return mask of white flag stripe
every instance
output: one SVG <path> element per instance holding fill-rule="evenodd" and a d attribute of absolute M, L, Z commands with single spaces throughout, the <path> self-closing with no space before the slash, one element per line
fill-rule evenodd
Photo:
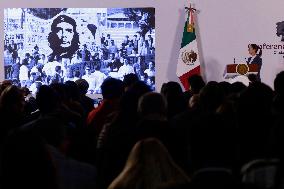
<path fill-rule="evenodd" d="M 199 66 L 200 66 L 199 55 L 197 47 L 197 43 L 196 38 L 195 40 L 191 42 L 182 48 L 180 50 L 178 61 L 177 67 L 177 71 L 176 73 L 178 77 L 179 77 L 193 69 Z M 188 65 L 183 62 L 182 57 L 184 51 L 189 52 L 193 51 L 197 54 L 197 58 L 195 62 L 191 63 L 194 65 Z"/>

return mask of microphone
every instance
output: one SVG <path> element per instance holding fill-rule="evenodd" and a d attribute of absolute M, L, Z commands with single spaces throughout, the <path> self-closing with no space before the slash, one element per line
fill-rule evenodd
<path fill-rule="evenodd" d="M 234 65 L 236 62 L 234 57 L 234 59 Z"/>

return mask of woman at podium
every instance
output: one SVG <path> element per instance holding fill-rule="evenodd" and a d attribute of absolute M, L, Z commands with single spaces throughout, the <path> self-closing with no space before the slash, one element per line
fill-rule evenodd
<path fill-rule="evenodd" d="M 248 58 L 247 63 L 248 64 L 258 64 L 258 72 L 256 76 L 257 76 L 258 81 L 261 81 L 260 76 L 260 72 L 262 65 L 262 60 L 261 55 L 262 57 L 262 51 L 260 47 L 258 45 L 254 44 L 249 44 L 248 47 L 248 51 L 251 56 L 251 57 Z"/>

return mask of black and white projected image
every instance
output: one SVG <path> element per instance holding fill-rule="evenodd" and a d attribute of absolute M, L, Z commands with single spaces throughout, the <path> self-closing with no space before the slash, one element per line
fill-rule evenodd
<path fill-rule="evenodd" d="M 70 80 L 75 81 L 81 78 L 87 80 L 89 84 L 88 94 L 101 94 L 100 86 L 105 79 L 109 77 L 117 78 L 123 80 L 125 75 L 132 73 L 136 74 L 140 80 L 144 81 L 155 90 L 155 8 L 8 8 L 4 10 L 4 61 L 5 79 L 11 79 L 15 85 L 22 87 L 27 87 L 35 94 L 39 86 L 55 83 L 63 83 Z"/>

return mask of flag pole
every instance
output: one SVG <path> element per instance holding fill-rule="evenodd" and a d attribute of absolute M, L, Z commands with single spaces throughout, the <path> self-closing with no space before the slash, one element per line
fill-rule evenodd
<path fill-rule="evenodd" d="M 197 9 L 193 8 L 191 3 L 190 2 L 190 7 L 185 7 L 186 12 L 188 12 L 187 25 L 187 32 L 188 32 L 192 33 L 194 30 L 194 23 L 193 14 L 196 10 Z"/>
<path fill-rule="evenodd" d="M 182 39 L 181 46 L 179 54 L 177 69 L 176 73 L 185 90 L 188 90 L 189 88 L 188 78 L 194 75 L 200 75 L 200 62 L 197 44 L 197 41 L 195 33 L 196 32 L 193 17 L 196 10 L 193 4 L 189 4 L 188 6 L 184 5 L 185 11 L 186 15 L 187 13 L 187 18 L 185 22 Z"/>

